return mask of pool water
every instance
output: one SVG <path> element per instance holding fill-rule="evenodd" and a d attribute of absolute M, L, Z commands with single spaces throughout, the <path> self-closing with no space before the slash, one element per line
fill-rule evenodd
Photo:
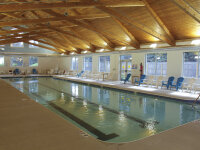
<path fill-rule="evenodd" d="M 181 102 L 166 98 L 159 97 L 142 94 L 111 89 L 85 85 L 51 78 L 52 77 L 43 77 L 39 78 L 9 78 L 3 79 L 16 88 L 30 97 L 37 102 L 43 105 L 49 109 L 80 128 L 92 136 L 103 141 L 116 143 L 125 142 L 141 139 L 178 126 L 200 118 L 200 111 L 197 109 L 192 109 L 191 104 Z"/>

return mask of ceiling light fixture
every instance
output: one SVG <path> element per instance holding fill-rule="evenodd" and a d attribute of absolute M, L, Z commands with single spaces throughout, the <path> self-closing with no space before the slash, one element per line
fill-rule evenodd
<path fill-rule="evenodd" d="M 105 49 L 100 49 L 99 52 L 103 52 L 104 50 Z"/>
<path fill-rule="evenodd" d="M 126 48 L 128 47 L 124 46 L 119 49 L 121 50 L 126 50 Z"/>
<path fill-rule="evenodd" d="M 190 43 L 193 45 L 200 45 L 200 40 L 194 40 Z"/>
<path fill-rule="evenodd" d="M 157 44 L 152 44 L 151 43 L 150 48 L 156 48 L 157 46 Z"/>

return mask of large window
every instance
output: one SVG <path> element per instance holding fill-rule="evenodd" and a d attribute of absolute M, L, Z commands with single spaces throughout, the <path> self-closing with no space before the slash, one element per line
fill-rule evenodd
<path fill-rule="evenodd" d="M 73 57 L 72 59 L 71 68 L 72 70 L 77 71 L 78 71 L 78 58 L 77 57 Z"/>
<path fill-rule="evenodd" d="M 31 40 L 28 42 L 35 44 L 39 44 L 39 42 L 37 41 Z M 37 46 L 29 44 L 29 48 L 39 48 Z"/>
<path fill-rule="evenodd" d="M 99 72 L 110 72 L 110 56 L 100 56 L 99 59 Z"/>
<path fill-rule="evenodd" d="M 32 56 L 30 56 L 29 59 L 29 66 L 32 67 L 37 67 L 38 65 L 38 57 Z"/>
<path fill-rule="evenodd" d="M 200 67 L 199 63 L 200 59 L 200 55 L 199 52 L 186 52 L 184 53 L 183 66 L 183 76 L 186 77 L 199 77 L 200 75 Z"/>
<path fill-rule="evenodd" d="M 4 56 L 0 56 L 0 66 L 4 66 Z"/>
<path fill-rule="evenodd" d="M 14 67 L 18 67 L 23 66 L 23 57 L 18 56 L 15 56 L 11 57 L 11 66 Z"/>
<path fill-rule="evenodd" d="M 84 60 L 84 71 L 92 71 L 92 57 L 85 57 Z"/>
<path fill-rule="evenodd" d="M 167 53 L 149 53 L 151 54 L 147 54 L 146 57 L 146 74 L 149 75 L 166 75 L 167 73 Z"/>
<path fill-rule="evenodd" d="M 11 47 L 24 47 L 24 43 L 22 42 L 18 42 L 17 43 L 13 43 L 12 42 Z"/>

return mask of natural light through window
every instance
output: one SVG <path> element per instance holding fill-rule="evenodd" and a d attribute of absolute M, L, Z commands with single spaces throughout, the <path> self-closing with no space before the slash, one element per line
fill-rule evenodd
<path fill-rule="evenodd" d="M 4 66 L 4 56 L 0 56 L 0 66 Z"/>
<path fill-rule="evenodd" d="M 38 57 L 32 56 L 30 56 L 29 59 L 29 66 L 32 67 L 37 67 L 38 65 Z"/>

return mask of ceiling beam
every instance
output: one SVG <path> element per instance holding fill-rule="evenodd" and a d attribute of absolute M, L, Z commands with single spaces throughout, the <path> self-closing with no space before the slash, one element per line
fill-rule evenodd
<path fill-rule="evenodd" d="M 106 47 L 111 50 L 114 50 L 115 45 L 106 38 L 108 37 L 105 37 L 102 33 L 102 31 L 97 31 L 97 29 L 89 25 L 90 24 L 83 23 L 79 21 L 72 19 L 66 19 L 66 21 L 67 21 L 74 24 L 87 29 L 88 30 L 89 30 L 95 33 L 106 43 L 105 46 Z M 55 12 L 51 10 L 44 10 L 44 12 L 48 13 L 53 16 L 60 17 L 61 17 L 61 14 Z"/>
<path fill-rule="evenodd" d="M 9 26 L 23 25 L 36 24 L 49 22 L 54 21 L 61 21 L 69 19 L 92 19 L 101 18 L 110 17 L 107 15 L 96 15 L 98 16 L 90 15 L 84 15 L 80 16 L 67 16 L 59 17 L 49 18 L 33 19 L 25 19 L 16 21 L 12 21 L 0 22 L 0 27 Z"/>
<path fill-rule="evenodd" d="M 166 38 L 167 38 L 172 41 L 170 42 L 175 44 L 175 40 L 173 36 L 162 20 L 160 18 L 154 10 L 150 5 L 148 1 L 147 3 L 147 0 L 141 0 L 144 2 L 145 6 L 151 15 L 156 21 L 163 30 L 165 32 L 166 36 Z"/>
<path fill-rule="evenodd" d="M 123 31 L 130 39 L 131 40 L 129 44 L 137 49 L 141 48 L 140 47 L 140 44 L 136 39 L 133 34 L 129 31 L 125 24 L 116 18 L 115 17 L 111 17 L 114 19 L 112 20 L 116 20 L 115 21 L 120 27 Z"/>
<path fill-rule="evenodd" d="M 102 4 L 95 2 L 90 2 L 89 4 L 82 2 L 68 2 L 62 3 L 64 2 L 57 3 L 59 2 L 47 3 L 32 3 L 14 4 L 10 4 L 0 5 L 0 12 L 15 12 L 24 11 L 41 10 L 47 9 L 62 8 L 93 8 L 97 6 L 115 7 L 127 7 L 140 6 L 144 6 L 144 4 L 142 1 L 138 0 L 136 1 L 124 0 L 122 1 L 109 1 Z"/>
<path fill-rule="evenodd" d="M 70 51 L 65 49 L 64 49 L 60 47 L 55 44 L 51 43 L 47 41 L 40 40 L 40 37 L 36 38 L 31 38 L 35 41 L 39 41 L 37 42 L 41 43 L 54 47 L 54 48 L 59 50 L 63 52 Z"/>
<path fill-rule="evenodd" d="M 188 4 L 189 3 L 185 1 L 187 0 L 171 0 L 174 4 L 184 11 L 184 12 L 190 16 L 199 23 L 200 23 L 200 13 L 197 11 L 192 7 L 190 6 L 192 5 Z"/>
<path fill-rule="evenodd" d="M 131 20 L 125 16 L 120 14 L 120 13 L 110 8 L 104 7 L 95 7 L 102 11 L 111 15 L 111 16 L 116 18 L 122 22 L 126 24 L 128 24 L 133 27 L 152 36 L 157 38 L 158 39 L 167 43 L 170 45 L 174 45 L 176 43 L 174 43 L 170 40 L 164 36 L 159 33 L 158 33 L 147 27 L 147 26 L 137 22 L 133 20 Z"/>

